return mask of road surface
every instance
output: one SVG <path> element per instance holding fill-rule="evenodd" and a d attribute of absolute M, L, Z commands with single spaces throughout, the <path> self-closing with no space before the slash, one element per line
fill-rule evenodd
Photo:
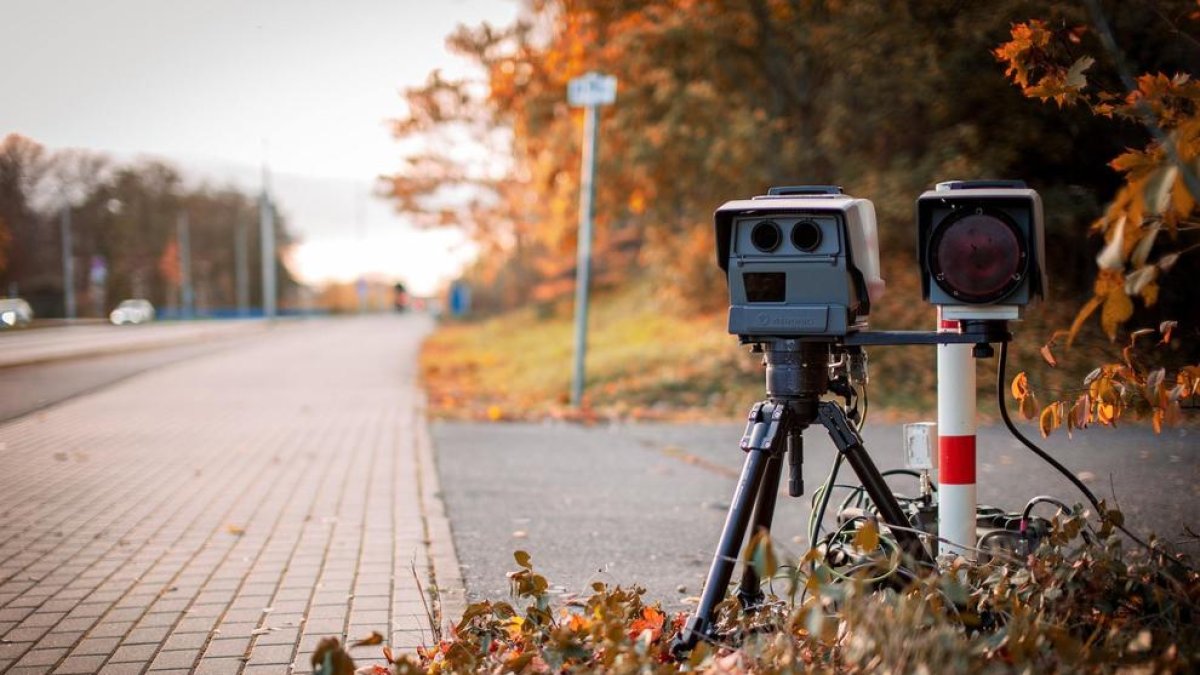
<path fill-rule="evenodd" d="M 531 552 L 535 566 L 566 593 L 586 592 L 593 581 L 647 587 L 648 597 L 676 610 L 698 593 L 714 551 L 743 456 L 737 445 L 744 427 L 739 424 L 699 425 L 639 424 L 587 428 L 557 424 L 476 424 L 444 422 L 432 425 L 447 508 L 471 597 L 500 598 L 508 594 L 505 572 L 516 568 L 511 553 L 519 548 Z M 1091 429 L 1070 440 L 1062 432 L 1041 444 L 1082 478 L 1100 498 L 1112 498 L 1112 487 L 1131 527 L 1143 533 L 1153 531 L 1170 540 L 1185 539 L 1184 524 L 1200 531 L 1200 428 L 1195 425 L 1154 435 L 1147 428 Z M 1072 485 L 999 428 L 985 428 L 979 432 L 979 501 L 1018 511 L 1029 497 L 1046 493 L 1076 504 L 1084 501 Z M 792 558 L 804 552 L 809 497 L 826 475 L 835 450 L 822 429 L 805 433 L 805 498 L 780 496 L 774 541 Z M 864 440 L 881 469 L 902 467 L 900 427 L 869 423 Z M 917 488 L 903 478 L 894 486 L 911 495 Z M 838 482 L 857 483 L 846 466 Z M 1041 442 L 1034 428 L 1025 431 Z"/>

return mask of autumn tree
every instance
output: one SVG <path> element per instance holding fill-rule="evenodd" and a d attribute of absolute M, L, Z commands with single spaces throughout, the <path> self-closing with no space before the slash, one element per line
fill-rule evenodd
<path fill-rule="evenodd" d="M 0 289 L 14 288 L 34 305 L 36 315 L 52 316 L 61 312 L 63 293 L 61 234 L 59 222 L 63 209 L 69 209 L 72 223 L 72 252 L 77 261 L 76 289 L 80 296 L 79 310 L 84 314 L 101 315 L 120 299 L 144 296 L 160 307 L 172 307 L 178 300 L 178 251 L 175 226 L 181 212 L 189 215 L 192 267 L 199 310 L 229 308 L 236 304 L 234 238 L 238 227 L 247 228 L 247 254 L 251 303 L 258 304 L 261 285 L 257 229 L 258 199 L 231 187 L 190 186 L 176 167 L 156 160 L 121 165 L 98 153 L 73 150 L 50 151 L 28 138 L 12 135 L 0 142 L 0 220 L 11 234 L 10 265 L 0 265 Z M 95 288 L 86 277 L 91 260 L 101 261 L 108 270 L 102 288 Z M 276 213 L 276 238 L 282 251 L 291 240 L 285 217 Z M 281 290 L 296 285 L 281 261 L 277 269 Z M 6 251 L 0 228 L 0 253 Z"/>
<path fill-rule="evenodd" d="M 615 280 L 649 269 L 659 286 L 691 307 L 714 308 L 724 299 L 712 257 L 711 212 L 722 200 L 760 193 L 771 184 L 833 183 L 875 201 L 881 218 L 887 278 L 913 280 L 911 200 L 936 180 L 1017 175 L 1040 189 L 1051 208 L 1050 237 L 1074 242 L 1117 180 L 1103 173 L 1103 163 L 1125 140 L 1082 111 L 1058 115 L 1032 107 L 1007 86 L 990 53 L 1026 5 L 1016 0 L 976 5 L 943 0 L 889 3 L 885 12 L 875 3 L 765 0 L 649 1 L 538 0 L 511 26 L 462 28 L 448 40 L 452 49 L 480 67 L 483 80 L 451 80 L 435 72 L 424 85 L 406 91 L 406 110 L 393 129 L 411 152 L 404 166 L 384 183 L 398 209 L 426 225 L 453 224 L 464 228 L 485 250 L 479 265 L 540 280 L 542 287 L 564 279 L 569 290 L 575 247 L 582 113 L 566 105 L 567 81 L 592 69 L 614 74 L 620 82 L 617 104 L 603 110 L 597 202 L 597 264 Z M 1055 270 L 1072 284 L 1085 278 L 1086 264 Z M 896 325 L 928 324 L 928 316 L 898 312 Z"/>
<path fill-rule="evenodd" d="M 1163 2 L 1150 5 L 1163 45 L 1149 63 L 1132 59 L 1118 39 L 1120 22 L 1093 0 L 1086 15 L 1068 14 L 1016 23 L 1011 30 L 1011 39 L 994 51 L 1007 68 L 1007 75 L 1025 96 L 1065 108 L 1081 108 L 1117 127 L 1136 129 L 1143 137 L 1107 163 L 1121 179 L 1121 185 L 1101 215 L 1091 224 L 1091 232 L 1103 239 L 1091 293 L 1069 327 L 1055 333 L 1042 351 L 1050 366 L 1058 363 L 1054 350 L 1061 339 L 1070 347 L 1095 317 L 1109 341 L 1123 340 L 1119 357 L 1092 370 L 1078 389 L 1057 396 L 1041 409 L 1024 373 L 1017 375 L 1011 391 L 1028 417 L 1037 415 L 1043 435 L 1065 425 L 1068 431 L 1091 423 L 1114 424 L 1125 411 L 1150 415 L 1156 430 L 1181 418 L 1181 405 L 1200 392 L 1200 329 L 1194 280 L 1178 271 L 1199 247 L 1200 216 L 1200 83 L 1193 79 L 1200 64 L 1200 6 L 1193 2 Z M 1144 46 L 1135 55 L 1145 57 Z"/>

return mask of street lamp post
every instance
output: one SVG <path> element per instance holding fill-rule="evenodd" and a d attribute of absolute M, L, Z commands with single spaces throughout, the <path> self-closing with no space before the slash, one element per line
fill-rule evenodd
<path fill-rule="evenodd" d="M 274 215 L 269 192 L 268 172 L 264 163 L 263 169 L 262 190 L 260 201 L 260 223 L 263 311 L 264 317 L 269 320 L 274 319 L 276 314 L 276 277 Z"/>
<path fill-rule="evenodd" d="M 568 98 L 570 105 L 585 108 L 584 143 L 582 156 L 577 265 L 573 378 L 571 396 L 572 406 L 581 407 L 585 380 L 585 366 L 591 255 L 591 245 L 594 209 L 595 187 L 594 179 L 599 131 L 599 106 L 612 104 L 615 100 L 617 81 L 615 77 L 590 72 L 585 75 L 570 80 L 568 88 Z"/>
<path fill-rule="evenodd" d="M 61 230 L 64 297 L 64 314 L 66 319 L 75 319 L 77 314 L 74 283 L 75 279 L 71 222 L 71 208 L 69 202 L 62 207 L 60 224 Z"/>

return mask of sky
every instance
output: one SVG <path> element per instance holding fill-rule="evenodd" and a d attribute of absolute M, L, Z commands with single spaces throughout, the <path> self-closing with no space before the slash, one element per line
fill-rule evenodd
<path fill-rule="evenodd" d="M 418 231 L 387 202 L 372 195 L 376 177 L 399 168 L 402 149 L 390 136 L 386 121 L 403 114 L 402 89 L 422 83 L 434 68 L 450 74 L 470 74 L 470 64 L 446 51 L 445 39 L 458 24 L 508 24 L 520 10 L 517 0 L 121 0 L 0 0 L 0 64 L 0 136 L 18 132 L 54 149 L 71 147 L 106 151 L 121 159 L 149 156 L 171 160 L 193 181 L 232 182 L 257 191 L 262 161 L 268 162 L 275 200 L 302 241 L 291 258 L 292 269 L 307 281 L 351 280 L 365 274 L 404 280 L 416 293 L 431 293 L 474 253 L 457 231 Z"/>

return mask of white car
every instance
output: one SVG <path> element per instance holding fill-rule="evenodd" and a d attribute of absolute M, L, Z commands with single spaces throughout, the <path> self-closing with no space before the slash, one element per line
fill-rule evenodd
<path fill-rule="evenodd" d="M 155 311 L 153 305 L 145 299 L 129 299 L 121 302 L 110 314 L 110 320 L 114 325 L 133 324 L 139 324 L 151 321 L 155 318 Z"/>
<path fill-rule="evenodd" d="M 20 298 L 0 298 L 0 329 L 25 326 L 32 322 L 33 316 L 32 310 L 28 302 Z"/>

